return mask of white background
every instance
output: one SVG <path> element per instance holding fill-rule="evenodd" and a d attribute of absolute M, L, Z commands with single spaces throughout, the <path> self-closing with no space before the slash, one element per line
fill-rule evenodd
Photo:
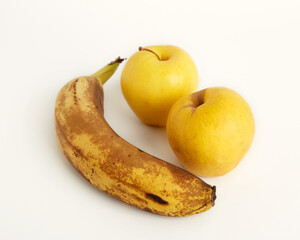
<path fill-rule="evenodd" d="M 299 228 L 300 202 L 300 151 L 300 93 L 300 1 L 279 0 L 175 1 L 129 1 L 69 0 L 40 1 L 0 0 L 0 7 L 0 135 L 0 239 L 210 239 L 300 239 Z M 224 176 L 215 178 L 203 178 L 209 184 L 217 186 L 217 198 L 215 207 L 204 213 L 184 218 L 173 218 L 160 216 L 141 211 L 109 197 L 93 187 L 75 171 L 61 153 L 56 140 L 54 125 L 54 106 L 57 93 L 64 84 L 73 78 L 94 72 L 118 56 L 129 57 L 142 45 L 171 44 L 182 47 L 192 56 L 198 68 L 201 84 L 199 89 L 212 86 L 224 86 L 236 90 L 248 101 L 254 113 L 256 124 L 256 135 L 250 151 L 236 169 Z M 137 119 L 124 100 L 120 87 L 120 76 L 125 63 L 105 85 L 105 115 L 108 122 L 119 135 L 145 151 L 180 166 L 167 141 L 165 129 L 146 126 Z"/>

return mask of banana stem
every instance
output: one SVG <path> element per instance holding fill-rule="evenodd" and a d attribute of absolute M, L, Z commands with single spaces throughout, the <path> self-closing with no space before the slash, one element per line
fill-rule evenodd
<path fill-rule="evenodd" d="M 99 81 L 99 83 L 102 85 L 112 76 L 117 69 L 120 63 L 121 63 L 127 58 L 122 58 L 118 57 L 113 61 L 108 64 L 104 67 L 95 73 L 89 76 L 94 77 Z"/>
<path fill-rule="evenodd" d="M 111 65 L 117 63 L 121 63 L 125 60 L 127 59 L 125 58 L 123 58 L 117 57 L 115 60 L 110 62 L 109 65 Z"/>

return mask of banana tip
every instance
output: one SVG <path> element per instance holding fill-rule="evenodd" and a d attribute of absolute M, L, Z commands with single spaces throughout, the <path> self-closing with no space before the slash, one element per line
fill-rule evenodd
<path fill-rule="evenodd" d="M 213 186 L 212 189 L 212 193 L 211 198 L 212 196 L 212 202 L 214 206 L 214 203 L 217 197 L 216 194 L 216 186 Z"/>

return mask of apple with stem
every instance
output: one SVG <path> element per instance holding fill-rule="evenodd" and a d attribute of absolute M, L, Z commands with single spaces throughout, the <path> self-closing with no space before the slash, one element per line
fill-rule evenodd
<path fill-rule="evenodd" d="M 140 47 L 138 51 L 129 58 L 123 70 L 121 77 L 121 86 L 123 94 L 128 104 L 139 119 L 146 124 L 156 126 L 165 126 L 170 108 L 178 99 L 191 93 L 197 90 L 199 82 L 197 68 L 191 57 L 182 49 L 178 47 L 169 45 Z"/>

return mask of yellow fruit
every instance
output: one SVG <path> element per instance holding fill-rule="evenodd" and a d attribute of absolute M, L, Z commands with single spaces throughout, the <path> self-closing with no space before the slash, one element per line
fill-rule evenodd
<path fill-rule="evenodd" d="M 67 83 L 60 91 L 57 97 L 55 109 L 55 122 L 57 137 L 61 150 L 74 167 L 92 184 L 99 189 L 124 202 L 141 209 L 166 216 L 186 216 L 205 211 L 209 209 L 214 205 L 215 195 L 215 188 L 207 184 L 199 178 L 178 167 L 150 155 L 130 144 L 117 135 L 104 119 L 103 98 L 103 90 L 102 85 L 113 73 L 119 64 L 120 60 L 108 65 L 92 76 L 77 78 Z"/>
<path fill-rule="evenodd" d="M 202 90 L 182 98 L 175 103 L 171 109 L 168 117 L 167 126 L 167 133 L 169 142 L 176 155 L 186 169 L 195 174 L 202 176 L 208 177 L 224 175 L 233 169 L 241 160 L 249 149 L 253 139 L 255 130 L 255 125 L 253 116 L 250 108 L 246 101 L 236 92 L 227 88 L 216 87 Z"/>
<path fill-rule="evenodd" d="M 168 114 L 171 107 L 178 99 L 191 93 L 197 90 L 198 86 L 198 75 L 196 67 L 190 56 L 184 51 L 178 47 L 166 45 L 160 46 L 150 46 L 146 48 L 142 48 L 132 56 L 127 62 L 123 70 L 121 77 L 121 85 L 123 94 L 130 107 L 140 120 L 146 124 L 157 126 L 165 126 Z"/>

